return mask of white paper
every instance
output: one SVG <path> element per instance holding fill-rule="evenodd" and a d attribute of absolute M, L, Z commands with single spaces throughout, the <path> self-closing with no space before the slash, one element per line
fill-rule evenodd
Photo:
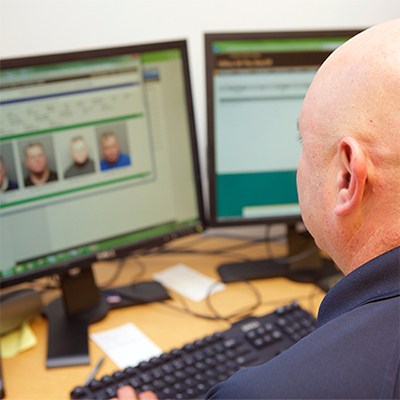
<path fill-rule="evenodd" d="M 183 264 L 178 264 L 153 275 L 153 279 L 159 282 L 167 288 L 176 292 L 190 299 L 195 302 L 198 302 L 205 299 L 209 293 L 209 292 L 212 287 L 212 294 L 226 289 L 226 286 L 222 283 L 217 283 L 217 281 Z"/>
<path fill-rule="evenodd" d="M 139 362 L 148 360 L 153 357 L 158 356 L 162 354 L 162 350 L 153 342 L 140 330 L 132 323 L 127 323 L 119 327 L 96 333 L 90 334 L 90 337 L 121 370 L 129 366 L 136 366 Z"/>

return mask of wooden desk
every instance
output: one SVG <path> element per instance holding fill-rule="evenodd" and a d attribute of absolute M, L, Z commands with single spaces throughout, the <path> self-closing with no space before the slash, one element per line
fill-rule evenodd
<path fill-rule="evenodd" d="M 104 353 L 90 340 L 89 344 L 91 365 L 53 369 L 45 369 L 47 349 L 47 322 L 45 318 L 39 318 L 30 324 L 38 340 L 37 346 L 20 354 L 14 358 L 2 360 L 6 399 L 69 399 L 70 392 L 74 387 L 83 383 L 93 367 Z M 186 343 L 191 342 L 206 335 L 229 328 L 229 324 L 223 321 L 213 321 L 197 318 L 171 309 L 161 304 L 146 305 L 114 310 L 107 315 L 105 319 L 89 327 L 89 333 L 97 332 L 116 327 L 130 321 L 138 327 L 164 351 L 182 347 Z M 254 312 L 255 315 L 262 315 L 273 311 L 277 307 L 298 299 L 302 307 L 316 314 L 324 293 L 313 285 L 296 283 L 283 278 L 252 281 L 259 290 L 265 303 Z M 147 271 L 144 279 L 151 279 L 152 274 L 179 263 L 183 263 L 192 268 L 217 279 L 216 267 L 221 263 L 237 261 L 239 255 L 253 259 L 266 258 L 265 246 L 260 244 L 239 250 L 229 255 L 169 254 L 146 256 L 140 259 L 146 264 Z M 255 295 L 244 283 L 230 283 L 226 291 L 212 295 L 212 305 L 223 315 L 227 315 L 255 302 Z M 188 246 L 200 250 L 210 250 L 240 244 L 241 240 L 220 238 L 206 238 L 198 241 L 196 235 L 172 242 L 167 248 Z M 133 276 L 137 273 L 138 267 L 132 258 L 127 259 L 120 275 L 114 285 L 119 286 L 130 284 Z M 98 285 L 106 281 L 115 272 L 116 262 L 104 262 L 95 265 L 94 269 Z M 96 377 L 114 373 L 119 368 L 107 357 Z M 210 315 L 205 302 L 196 303 L 186 300 L 193 311 Z M 275 255 L 284 255 L 285 245 L 273 245 Z M 55 292 L 44 295 L 44 303 L 56 294 Z M 180 305 L 179 301 L 173 300 L 171 304 Z"/>

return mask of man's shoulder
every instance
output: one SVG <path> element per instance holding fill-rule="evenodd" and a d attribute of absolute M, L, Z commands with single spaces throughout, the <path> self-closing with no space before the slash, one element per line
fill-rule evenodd
<path fill-rule="evenodd" d="M 24 185 L 25 187 L 32 186 L 34 185 L 29 175 L 24 179 Z"/>
<path fill-rule="evenodd" d="M 50 170 L 49 173 L 49 177 L 47 181 L 47 182 L 52 181 L 58 180 L 58 176 L 57 172 Z"/>
<path fill-rule="evenodd" d="M 76 167 L 75 163 L 74 163 L 69 166 L 64 174 L 64 178 L 68 178 L 74 176 L 75 174 Z"/>
<path fill-rule="evenodd" d="M 18 189 L 19 188 L 18 183 L 14 181 L 9 179 L 8 184 L 8 186 L 7 191 L 12 190 Z"/>
<path fill-rule="evenodd" d="M 107 160 L 102 159 L 100 162 L 100 168 L 102 171 L 107 170 L 113 168 L 105 161 Z"/>
<path fill-rule="evenodd" d="M 118 162 L 119 164 L 128 165 L 129 165 L 131 161 L 130 162 L 130 157 L 129 155 L 124 153 L 120 153 L 120 156 Z"/>
<path fill-rule="evenodd" d="M 393 351 L 399 354 L 399 342 L 400 298 L 397 297 L 359 307 L 334 319 L 323 325 L 275 358 L 261 366 L 243 369 L 226 382 L 218 385 L 210 391 L 209 396 L 216 399 L 237 399 L 260 398 L 266 399 L 285 398 L 300 399 L 309 398 L 379 398 L 381 390 L 394 390 L 399 381 L 398 373 L 399 359 L 393 361 L 396 366 L 389 371 L 387 366 L 392 356 Z"/>
<path fill-rule="evenodd" d="M 88 159 L 83 167 L 81 167 L 74 162 L 74 163 L 70 165 L 64 174 L 64 178 L 68 178 L 73 177 L 79 175 L 95 172 L 95 165 L 93 160 L 89 159 Z"/>

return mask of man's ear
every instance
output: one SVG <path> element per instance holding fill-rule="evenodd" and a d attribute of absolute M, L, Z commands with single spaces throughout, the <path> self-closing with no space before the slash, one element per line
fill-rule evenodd
<path fill-rule="evenodd" d="M 338 161 L 337 192 L 337 201 L 333 212 L 338 216 L 343 216 L 353 211 L 360 203 L 364 193 L 367 177 L 367 167 L 366 158 L 363 150 L 357 140 L 351 137 L 344 137 L 339 144 L 337 157 Z"/>

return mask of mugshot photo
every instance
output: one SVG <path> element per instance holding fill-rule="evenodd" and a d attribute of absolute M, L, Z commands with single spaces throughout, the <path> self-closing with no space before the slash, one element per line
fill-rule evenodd
<path fill-rule="evenodd" d="M 100 156 L 100 170 L 103 171 L 130 166 L 132 165 L 131 155 L 129 153 L 128 137 L 125 123 L 119 123 L 117 124 L 113 124 L 103 125 L 96 128 L 96 134 L 98 141 Z"/>
<path fill-rule="evenodd" d="M 18 189 L 19 187 L 17 176 L 16 168 L 13 150 L 11 143 L 8 143 L 0 145 L 0 192 L 7 192 Z"/>
<path fill-rule="evenodd" d="M 18 143 L 24 179 L 24 187 L 39 186 L 59 180 L 58 176 L 55 157 L 53 138 L 50 136 L 39 137 L 26 140 L 22 140 Z"/>
<path fill-rule="evenodd" d="M 85 130 L 63 133 L 57 136 L 56 141 L 58 152 L 60 155 L 64 179 L 88 175 L 96 172 L 94 156 L 94 145 L 92 132 Z"/>

